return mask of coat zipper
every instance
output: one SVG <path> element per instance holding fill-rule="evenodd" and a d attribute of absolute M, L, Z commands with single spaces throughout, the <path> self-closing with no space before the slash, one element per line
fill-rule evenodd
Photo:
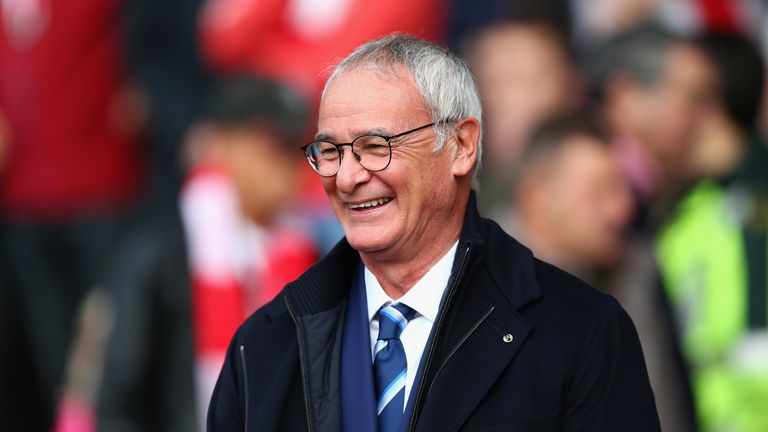
<path fill-rule="evenodd" d="M 415 422 L 418 408 L 424 389 L 426 375 L 429 370 L 430 365 L 439 333 L 445 319 L 448 307 L 457 286 L 463 274 L 464 266 L 470 251 L 470 246 L 468 243 L 458 267 L 457 274 L 446 295 L 446 301 L 441 310 L 440 315 L 436 323 L 437 327 L 434 332 L 436 336 L 432 341 L 429 346 L 425 360 L 425 364 L 414 401 L 412 413 L 408 426 L 408 432 L 413 432 L 415 427 Z"/>
<path fill-rule="evenodd" d="M 464 343 L 474 332 L 487 318 L 491 314 L 495 308 L 493 304 L 484 314 L 468 331 L 454 347 L 449 353 L 441 364 L 437 370 L 429 387 L 427 391 L 427 396 L 431 390 L 432 385 L 436 380 L 440 373 L 444 367 L 448 362 L 452 356 Z"/>
<path fill-rule="evenodd" d="M 245 403 L 244 426 L 244 431 L 247 432 L 248 428 L 248 417 L 249 407 L 248 384 L 247 371 L 245 353 L 245 349 L 244 345 L 240 345 L 240 354 L 243 372 L 244 386 Z"/>
<path fill-rule="evenodd" d="M 302 332 L 297 319 L 291 307 L 287 297 L 284 298 L 287 309 L 293 320 L 296 327 L 300 369 L 302 377 L 302 383 L 305 406 L 306 416 L 307 431 L 312 432 L 311 423 L 308 383 L 307 382 L 308 378 L 304 361 L 303 344 Z"/>

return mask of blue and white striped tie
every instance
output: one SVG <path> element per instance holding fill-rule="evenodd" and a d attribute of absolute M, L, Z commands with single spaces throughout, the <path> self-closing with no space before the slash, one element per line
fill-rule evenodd
<path fill-rule="evenodd" d="M 403 346 L 399 338 L 402 331 L 416 312 L 405 304 L 393 304 L 383 307 L 378 311 L 379 321 L 379 332 L 374 351 L 374 377 L 377 400 L 378 432 L 387 432 L 396 431 L 399 426 L 404 410 L 405 387 L 407 366 L 406 358 Z"/>

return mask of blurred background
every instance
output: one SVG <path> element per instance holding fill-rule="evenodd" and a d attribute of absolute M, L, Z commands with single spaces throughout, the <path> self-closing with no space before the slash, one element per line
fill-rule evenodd
<path fill-rule="evenodd" d="M 633 318 L 641 339 L 664 431 L 768 432 L 768 120 L 765 59 L 768 52 L 768 4 L 759 0 L 0 0 L 0 430 L 58 432 L 203 430 L 207 404 L 232 334 L 240 322 L 321 256 L 342 236 L 317 178 L 298 149 L 312 137 L 319 93 L 332 64 L 363 42 L 399 30 L 445 44 L 464 55 L 476 75 L 485 111 L 485 156 L 479 199 L 483 211 L 542 258 L 570 271 L 617 298 Z"/>

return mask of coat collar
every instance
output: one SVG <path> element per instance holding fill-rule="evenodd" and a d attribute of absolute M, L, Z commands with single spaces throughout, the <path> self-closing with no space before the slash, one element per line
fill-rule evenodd
<path fill-rule="evenodd" d="M 441 306 L 442 326 L 433 333 L 435 346 L 434 355 L 428 362 L 419 385 L 424 384 L 425 396 L 416 398 L 416 430 L 439 430 L 458 429 L 490 389 L 520 350 L 532 330 L 532 325 L 520 314 L 523 308 L 541 296 L 535 273 L 535 261 L 530 251 L 505 233 L 495 222 L 481 218 L 477 210 L 476 199 L 473 191 L 469 198 L 449 286 L 456 283 L 454 298 L 444 298 Z M 311 315 L 332 309 L 347 298 L 359 260 L 359 255 L 343 238 L 332 251 L 284 290 L 286 299 L 298 316 Z M 454 378 L 465 376 L 467 371 L 472 371 L 472 381 Z"/>
<path fill-rule="evenodd" d="M 416 401 L 417 419 L 416 430 L 457 430 L 496 382 L 522 347 L 532 330 L 532 324 L 520 314 L 521 309 L 541 296 L 534 268 L 535 261 L 531 252 L 509 236 L 494 222 L 480 217 L 477 210 L 474 193 L 471 193 L 452 277 L 441 309 L 446 310 L 445 322 L 436 329 L 435 356 L 428 360 L 427 371 L 423 379 L 425 397 Z M 450 283 L 458 284 L 452 298 Z M 465 379 L 467 371 L 471 371 L 472 379 Z"/>
<path fill-rule="evenodd" d="M 496 222 L 480 217 L 477 207 L 475 192 L 471 191 L 469 198 L 459 245 L 469 244 L 472 251 L 473 261 L 479 262 L 488 273 L 496 286 L 515 309 L 519 309 L 540 297 L 540 289 L 535 275 L 534 260 L 532 252 L 502 230 Z M 455 273 L 458 262 L 453 265 Z M 457 252 L 457 261 L 460 256 Z"/>
<path fill-rule="evenodd" d="M 459 242 L 459 247 L 453 269 L 454 274 L 459 264 L 462 246 L 469 245 L 472 250 L 472 260 L 483 265 L 501 292 L 516 310 L 541 296 L 534 272 L 534 260 L 531 251 L 509 236 L 494 222 L 480 216 L 477 208 L 475 192 L 471 191 L 469 197 Z M 307 315 L 331 309 L 346 297 L 359 261 L 359 255 L 343 237 L 331 251 L 296 280 L 285 287 L 285 295 L 298 315 Z"/>

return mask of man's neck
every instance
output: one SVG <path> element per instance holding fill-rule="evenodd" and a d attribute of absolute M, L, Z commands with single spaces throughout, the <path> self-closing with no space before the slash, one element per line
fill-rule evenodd
<path fill-rule="evenodd" d="M 370 270 L 379 282 L 382 288 L 387 295 L 395 301 L 404 295 L 436 264 L 448 253 L 458 239 L 458 233 L 453 240 L 441 245 L 441 248 L 434 247 L 424 253 L 417 254 L 413 259 L 404 261 L 395 261 L 381 262 L 376 260 L 365 254 L 361 253 L 361 258 L 366 267 Z"/>
<path fill-rule="evenodd" d="M 421 234 L 421 239 L 429 239 L 422 248 L 400 248 L 399 252 L 393 254 L 391 251 L 360 252 L 361 259 L 368 270 L 376 277 L 386 294 L 396 301 L 410 290 L 451 248 L 459 239 L 464 221 L 465 213 L 468 209 L 468 198 L 453 204 L 454 211 L 450 213 L 447 219 L 430 221 L 431 229 Z"/>

